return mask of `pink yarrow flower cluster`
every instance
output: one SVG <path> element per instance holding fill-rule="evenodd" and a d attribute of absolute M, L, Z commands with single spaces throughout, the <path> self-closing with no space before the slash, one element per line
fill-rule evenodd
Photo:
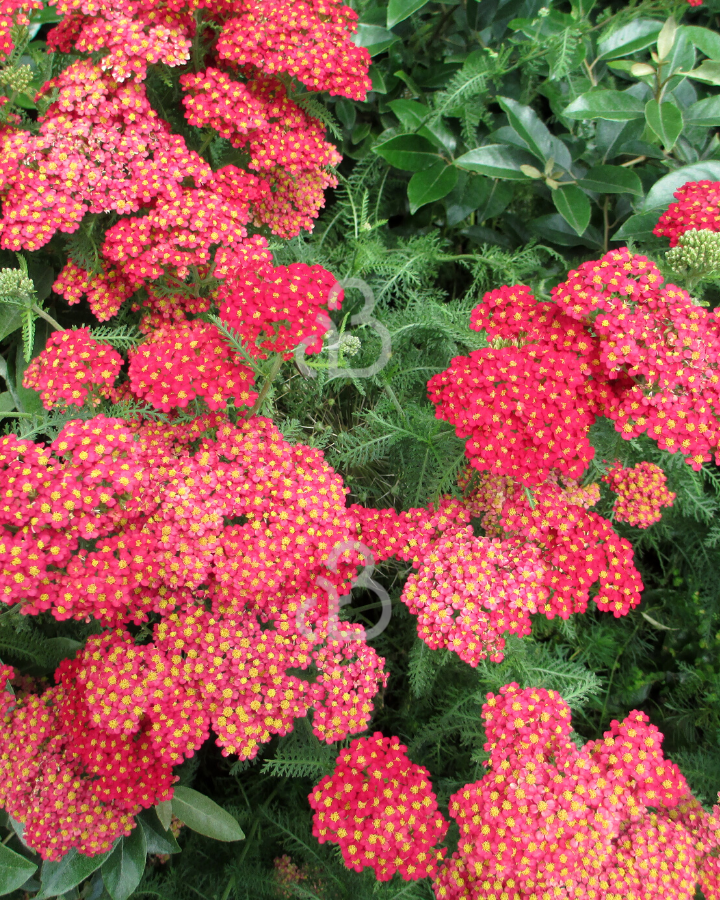
<path fill-rule="evenodd" d="M 515 683 L 502 687 L 498 695 L 489 694 L 483 709 L 489 758 L 485 777 L 464 787 L 450 798 L 450 812 L 461 830 L 458 851 L 443 864 L 433 887 L 438 900 L 497 900 L 501 897 L 580 897 L 589 900 L 651 900 L 691 900 L 698 885 L 712 889 L 707 896 L 715 896 L 718 888 L 716 856 L 720 842 L 720 808 L 709 816 L 691 796 L 679 769 L 662 755 L 662 736 L 642 712 L 633 711 L 621 722 L 614 721 L 604 737 L 579 749 L 571 739 L 570 709 L 556 692 L 533 688 L 521 690 Z"/>
<path fill-rule="evenodd" d="M 50 448 L 8 436 L 0 440 L 0 596 L 27 615 L 46 611 L 58 619 L 95 619 L 107 628 L 57 670 L 55 687 L 21 698 L 7 714 L 0 742 L 2 802 L 25 827 L 28 840 L 47 858 L 57 858 L 72 847 L 99 853 L 132 827 L 132 815 L 170 796 L 173 766 L 192 755 L 212 730 L 223 753 L 251 759 L 274 734 L 288 734 L 296 718 L 312 713 L 316 737 L 331 743 L 367 728 L 378 688 L 386 683 L 385 663 L 365 641 L 363 629 L 345 622 L 339 631 L 333 595 L 344 595 L 362 559 L 355 549 L 357 523 L 345 504 L 345 486 L 316 449 L 286 443 L 268 420 L 256 418 L 236 426 L 217 413 L 180 425 L 126 423 L 102 418 L 67 424 Z M 149 639 L 134 637 L 128 627 L 152 616 L 155 622 Z M 87 829 L 73 793 L 78 790 L 96 812 Z M 23 763 L 50 735 L 53 741 L 30 768 Z M 46 781 L 52 771 L 68 771 L 68 779 Z"/>
<path fill-rule="evenodd" d="M 628 440 L 645 433 L 656 440 L 662 449 L 681 453 L 693 468 L 698 469 L 713 457 L 720 460 L 720 369 L 720 320 L 717 315 L 695 305 L 687 292 L 670 284 L 665 285 L 657 266 L 645 257 L 631 255 L 626 247 L 605 255 L 601 260 L 584 263 L 552 291 L 553 299 L 569 317 L 591 325 L 606 377 L 612 384 L 618 401 L 603 413 L 615 422 L 616 430 Z"/>
<path fill-rule="evenodd" d="M 406 755 L 407 748 L 395 737 L 387 738 L 377 731 L 373 736 L 354 740 L 338 757 L 333 774 L 322 779 L 309 796 L 309 803 L 314 810 L 313 833 L 321 843 L 328 841 L 339 844 L 346 866 L 358 872 L 368 865 L 380 881 L 390 880 L 396 872 L 406 881 L 434 875 L 445 851 L 435 847 L 445 836 L 448 824 L 439 811 L 426 768 L 412 763 Z"/>
<path fill-rule="evenodd" d="M 89 395 L 93 395 L 96 404 L 100 397 L 112 398 L 114 383 L 123 363 L 122 357 L 111 347 L 93 339 L 89 327 L 72 331 L 68 330 L 51 334 L 45 348 L 27 367 L 23 380 L 23 386 L 40 392 L 43 404 L 47 410 L 59 404 L 83 406 Z"/>
<path fill-rule="evenodd" d="M 646 461 L 625 469 L 618 461 L 606 474 L 602 480 L 611 487 L 617 496 L 613 507 L 615 521 L 624 522 L 645 529 L 662 518 L 662 508 L 672 506 L 676 495 L 667 489 L 667 479 L 660 467 L 652 463 Z"/>

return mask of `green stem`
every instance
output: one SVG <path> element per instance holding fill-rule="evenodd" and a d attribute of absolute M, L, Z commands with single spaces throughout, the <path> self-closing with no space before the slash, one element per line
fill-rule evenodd
<path fill-rule="evenodd" d="M 270 371 L 253 406 L 250 411 L 248 418 L 252 418 L 261 408 L 273 383 L 279 372 L 284 360 L 282 354 L 277 354 Z"/>
<path fill-rule="evenodd" d="M 55 330 L 62 331 L 66 330 L 61 325 L 37 304 L 33 303 L 31 308 L 34 313 L 48 322 Z"/>

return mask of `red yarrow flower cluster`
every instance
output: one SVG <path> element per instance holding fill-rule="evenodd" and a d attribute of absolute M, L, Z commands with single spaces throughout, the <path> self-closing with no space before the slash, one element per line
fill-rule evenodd
<path fill-rule="evenodd" d="M 93 726 L 71 699 L 64 685 L 49 688 L 39 695 L 29 694 L 16 702 L 4 687 L 13 670 L 5 666 L 0 673 L 0 714 L 3 726 L 0 730 L 0 804 L 15 820 L 24 824 L 24 841 L 48 860 L 59 860 L 73 847 L 89 857 L 108 851 L 119 837 L 129 835 L 135 825 L 135 817 L 140 811 L 172 796 L 171 785 L 176 779 L 169 766 L 156 757 L 145 733 L 133 736 L 111 735 Z"/>
<path fill-rule="evenodd" d="M 182 65 L 188 61 L 194 29 L 191 15 L 161 8 L 159 4 L 150 4 L 129 0 L 118 3 L 87 3 L 83 0 L 56 0 L 55 7 L 64 18 L 48 35 L 48 48 L 66 53 L 75 52 L 94 54 L 105 52 L 100 61 L 102 69 L 109 72 L 119 82 L 132 78 L 141 82 L 147 75 L 147 65 L 162 63 L 170 67 Z"/>
<path fill-rule="evenodd" d="M 254 373 L 228 345 L 215 326 L 200 320 L 157 328 L 148 340 L 129 352 L 129 376 L 131 392 L 158 409 L 168 411 L 177 407 L 184 408 L 197 397 L 202 398 L 211 410 L 224 409 L 230 399 L 238 406 L 250 406 L 257 397 L 254 389 Z"/>
<path fill-rule="evenodd" d="M 371 85 L 367 72 L 370 62 L 370 53 L 352 43 L 349 37 L 357 28 L 357 13 L 337 0 L 279 0 L 247 0 L 242 6 L 240 14 L 230 19 L 223 29 L 218 40 L 217 51 L 220 58 L 240 66 L 249 64 L 268 74 L 288 73 L 313 91 L 323 91 L 362 101 Z"/>
<path fill-rule="evenodd" d="M 15 47 L 12 37 L 12 30 L 19 26 L 28 25 L 30 20 L 28 14 L 33 10 L 40 10 L 44 7 L 42 0 L 1 0 L 0 5 L 0 59 L 5 59 L 11 54 Z"/>
<path fill-rule="evenodd" d="M 262 358 L 270 352 L 282 353 L 287 359 L 301 342 L 305 344 L 306 352 L 317 353 L 322 349 L 322 339 L 331 322 L 325 310 L 337 310 L 343 300 L 343 293 L 333 275 L 319 265 L 311 266 L 301 263 L 295 263 L 288 266 L 237 269 L 224 282 L 217 292 L 217 300 L 220 307 L 220 317 L 227 326 L 236 331 L 253 354 Z"/>
<path fill-rule="evenodd" d="M 662 507 L 672 507 L 676 494 L 667 490 L 667 478 L 659 466 L 646 461 L 626 469 L 617 461 L 602 479 L 617 495 L 613 508 L 615 521 L 624 522 L 645 529 L 662 518 Z"/>
<path fill-rule="evenodd" d="M 717 421 L 720 408 L 720 321 L 717 315 L 695 305 L 687 292 L 670 284 L 663 286 L 661 273 L 646 257 L 631 255 L 626 247 L 605 255 L 601 260 L 585 263 L 570 273 L 567 280 L 552 290 L 553 298 L 568 316 L 588 324 L 595 336 L 606 377 L 613 381 L 617 402 L 603 413 L 614 420 L 616 428 L 626 440 L 647 432 L 663 450 L 682 453 L 693 468 L 698 469 L 714 455 L 720 460 L 720 428 Z"/>
<path fill-rule="evenodd" d="M 86 296 L 93 315 L 100 321 L 105 321 L 116 315 L 125 301 L 129 299 L 135 291 L 135 287 L 120 275 L 119 271 L 107 266 L 99 273 L 87 272 L 71 260 L 67 261 L 53 284 L 53 290 L 66 299 L 68 305 L 77 304 Z"/>
<path fill-rule="evenodd" d="M 196 153 L 188 150 L 181 136 L 174 135 L 149 104 L 143 84 L 120 84 L 90 61 L 79 60 L 44 85 L 43 91 L 58 90 L 57 99 L 42 117 L 38 134 L 12 128 L 3 132 L 0 149 L 0 191 L 3 201 L 0 241 L 3 248 L 35 250 L 46 244 L 57 230 L 68 233 L 76 232 L 85 214 L 113 211 L 123 214 L 132 213 L 161 197 L 166 200 L 177 195 L 181 184 L 188 178 L 200 185 L 211 178 L 211 169 Z"/>
<path fill-rule="evenodd" d="M 471 328 L 485 331 L 495 345 L 472 352 L 468 357 L 455 357 L 449 369 L 428 381 L 429 399 L 437 405 L 436 416 L 454 424 L 458 437 L 467 438 L 466 452 L 473 467 L 500 475 L 511 475 L 530 485 L 543 482 L 553 468 L 572 479 L 580 476 L 594 453 L 587 433 L 597 414 L 610 405 L 613 394 L 604 380 L 596 377 L 601 370 L 596 348 L 586 328 L 565 315 L 553 303 L 538 303 L 526 286 L 513 286 L 487 293 L 472 315 Z"/>
<path fill-rule="evenodd" d="M 621 724 L 615 720 L 602 739 L 589 742 L 581 750 L 570 740 L 571 726 L 570 709 L 556 692 L 509 684 L 497 696 L 490 693 L 482 711 L 486 727 L 487 775 L 451 796 L 450 811 L 460 827 L 459 849 L 443 866 L 433 886 L 438 900 L 496 900 L 500 897 L 581 897 L 590 900 L 649 900 L 656 897 L 668 900 L 691 900 L 698 883 L 706 884 L 714 878 L 713 861 L 720 842 L 720 818 L 706 814 L 692 797 L 678 768 L 662 756 L 662 737 L 642 712 L 632 711 Z"/>
<path fill-rule="evenodd" d="M 26 613 L 50 612 L 57 619 L 92 617 L 108 628 L 57 670 L 55 688 L 24 698 L 4 729 L 0 760 L 11 760 L 2 779 L 15 817 L 31 824 L 32 846 L 53 859 L 74 846 L 99 850 L 129 829 L 137 810 L 168 798 L 173 766 L 192 755 L 213 729 L 223 753 L 251 759 L 274 734 L 289 734 L 296 718 L 311 714 L 316 737 L 331 743 L 368 728 L 375 694 L 387 679 L 383 659 L 366 643 L 362 627 L 338 622 L 337 596 L 346 594 L 362 558 L 356 551 L 357 521 L 345 504 L 346 488 L 316 449 L 286 443 L 268 420 L 256 418 L 235 426 L 217 413 L 180 425 L 126 423 L 102 418 L 68 423 L 50 448 L 8 436 L 0 439 L 0 596 Z M 22 722 L 42 720 L 46 707 L 54 710 L 47 729 L 55 736 L 45 770 L 18 764 L 48 736 L 44 730 L 33 745 Z M 99 811 L 91 823 L 110 823 L 85 832 L 72 792 L 77 790 Z M 150 639 L 133 637 L 126 625 L 145 621 L 153 613 L 156 621 Z M 69 766 L 70 776 L 46 790 L 42 772 Z M 33 790 L 42 807 L 37 814 L 21 812 Z"/>
<path fill-rule="evenodd" d="M 406 881 L 434 875 L 445 851 L 436 848 L 445 835 L 448 825 L 439 811 L 426 768 L 411 762 L 397 737 L 388 738 L 377 732 L 371 737 L 355 739 L 339 756 L 333 774 L 322 779 L 309 796 L 309 803 L 314 810 L 313 833 L 321 843 L 329 841 L 339 845 L 346 865 L 357 872 L 370 866 L 380 882 L 390 880 L 397 872 Z"/>
<path fill-rule="evenodd" d="M 620 617 L 639 604 L 643 583 L 633 561 L 632 545 L 614 531 L 609 521 L 586 508 L 600 498 L 597 485 L 582 489 L 572 482 L 564 487 L 558 478 L 551 479 L 530 494 L 519 484 L 484 485 L 486 476 L 480 478 L 480 489 L 470 495 L 475 506 L 485 506 L 484 526 L 495 534 L 538 548 L 544 571 L 542 582 L 547 592 L 546 601 L 539 604 L 538 611 L 551 618 L 557 615 L 563 618 L 586 611 L 592 587 L 598 586 L 593 600 L 599 608 Z"/>
<path fill-rule="evenodd" d="M 670 247 L 675 247 L 681 235 L 690 230 L 720 231 L 720 182 L 703 181 L 699 182 L 686 182 L 674 194 L 675 200 L 661 216 L 653 231 L 655 235 L 670 238 Z M 687 0 L 692 5 L 701 5 L 701 0 Z"/>
<path fill-rule="evenodd" d="M 25 372 L 22 386 L 40 392 L 44 407 L 49 410 L 58 405 L 69 405 L 82 406 L 91 394 L 97 401 L 100 397 L 113 398 L 113 385 L 123 363 L 122 357 L 111 347 L 93 339 L 89 327 L 76 330 L 57 331 L 51 334 L 43 351 L 33 359 Z"/>

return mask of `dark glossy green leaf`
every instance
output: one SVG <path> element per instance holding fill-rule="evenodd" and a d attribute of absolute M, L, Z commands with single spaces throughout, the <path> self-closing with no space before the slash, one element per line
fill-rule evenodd
<path fill-rule="evenodd" d="M 653 237 L 652 233 L 657 223 L 662 210 L 653 210 L 630 216 L 626 221 L 612 236 L 613 241 L 624 241 L 630 238 L 638 240 L 646 240 Z"/>
<path fill-rule="evenodd" d="M 416 134 L 402 134 L 375 146 L 374 151 L 396 168 L 415 172 L 424 170 L 434 165 L 440 160 L 435 147 L 428 139 Z"/>
<path fill-rule="evenodd" d="M 713 30 L 697 26 L 682 26 L 680 30 L 701 52 L 711 59 L 716 60 L 720 60 L 720 34 Z"/>
<path fill-rule="evenodd" d="M 12 395 L 9 391 L 0 392 L 0 416 L 5 413 L 15 410 L 15 401 Z"/>
<path fill-rule="evenodd" d="M 569 168 L 571 164 L 571 158 L 568 149 L 556 138 L 552 135 L 547 127 L 530 107 L 519 103 L 511 98 L 499 96 L 497 100 L 502 108 L 506 113 L 511 127 L 517 132 L 533 154 L 543 162 L 553 158 L 558 165 L 565 169 Z"/>
<path fill-rule="evenodd" d="M 598 43 L 598 56 L 606 60 L 614 59 L 632 54 L 648 47 L 654 44 L 663 25 L 660 21 L 639 18 L 620 28 Z"/>
<path fill-rule="evenodd" d="M 591 168 L 579 182 L 580 186 L 589 190 L 604 194 L 615 193 L 626 193 L 640 196 L 644 193 L 641 181 L 638 175 L 630 169 L 619 166 L 605 165 L 599 165 Z"/>
<path fill-rule="evenodd" d="M 24 360 L 22 344 L 19 343 L 16 352 L 16 361 L 14 377 L 15 381 L 15 390 L 17 394 L 19 411 L 27 413 L 44 414 L 44 409 L 40 395 L 38 392 L 32 389 L 23 387 L 22 382 L 28 363 Z M 36 340 L 34 349 L 36 354 L 44 345 L 44 341 L 40 347 L 40 342 Z"/>
<path fill-rule="evenodd" d="M 66 893 L 86 879 L 99 868 L 112 851 L 90 857 L 78 853 L 77 849 L 73 848 L 61 860 L 54 862 L 44 861 L 40 874 L 41 884 L 41 890 L 35 900 L 40 900 Z"/>
<path fill-rule="evenodd" d="M 589 223 L 591 215 L 591 207 L 589 199 L 583 191 L 575 185 L 570 184 L 555 189 L 552 193 L 553 200 L 556 208 L 568 224 L 572 226 L 578 235 L 583 235 Z"/>
<path fill-rule="evenodd" d="M 245 836 L 236 819 L 208 797 L 188 787 L 179 786 L 174 789 L 172 804 L 173 814 L 192 830 L 220 841 L 231 842 L 243 840 Z"/>
<path fill-rule="evenodd" d="M 360 23 L 356 33 L 351 38 L 356 45 L 367 48 L 371 56 L 378 55 L 387 49 L 393 44 L 400 39 L 399 37 L 387 29 L 380 26 Z"/>
<path fill-rule="evenodd" d="M 388 89 L 386 85 L 385 76 L 382 70 L 375 66 L 371 66 L 369 72 L 371 80 L 371 90 L 377 93 L 386 94 Z"/>
<path fill-rule="evenodd" d="M 444 162 L 440 162 L 428 169 L 414 174 L 411 179 L 408 186 L 408 197 L 410 204 L 410 211 L 414 214 L 418 209 L 427 204 L 444 198 L 454 188 L 458 178 L 458 170 Z"/>
<path fill-rule="evenodd" d="M 597 118 L 615 121 L 625 121 L 643 117 L 645 104 L 638 98 L 629 93 L 615 90 L 596 90 L 581 95 L 575 100 L 563 111 L 562 115 L 569 118 L 578 119 L 590 119 Z"/>
<path fill-rule="evenodd" d="M 103 862 L 101 872 L 105 887 L 112 900 L 128 900 L 140 881 L 145 868 L 147 851 L 145 833 L 138 823 L 129 836 L 123 837 L 107 859 Z"/>
<path fill-rule="evenodd" d="M 21 307 L 8 303 L 0 301 L 0 341 L 22 326 L 22 312 Z"/>
<path fill-rule="evenodd" d="M 521 169 L 522 165 L 533 165 L 535 158 L 529 153 L 518 148 L 499 144 L 492 144 L 470 151 L 455 160 L 455 166 L 492 177 L 503 178 L 513 180 L 526 180 L 527 176 L 522 173 Z"/>
<path fill-rule="evenodd" d="M 492 218 L 504 210 L 512 199 L 513 191 L 512 185 L 506 182 L 460 171 L 457 185 L 446 198 L 447 224 L 453 226 L 463 222 L 472 212 L 477 211 L 476 221 L 481 222 L 488 218 Z"/>
<path fill-rule="evenodd" d="M 544 241 L 551 241 L 562 246 L 584 246 L 594 250 L 602 249 L 603 244 L 599 230 L 590 224 L 582 236 L 578 235 L 576 231 L 560 214 L 556 213 L 539 217 L 530 222 L 530 230 Z"/>
<path fill-rule="evenodd" d="M 138 818 L 145 834 L 148 854 L 174 854 L 180 852 L 180 848 L 174 836 L 170 830 L 163 827 L 154 808 L 141 812 Z"/>
<path fill-rule="evenodd" d="M 457 141 L 453 133 L 441 119 L 437 119 L 431 124 L 424 124 L 430 116 L 430 109 L 424 104 L 417 101 L 405 99 L 392 100 L 388 105 L 399 119 L 402 127 L 408 131 L 412 131 L 426 138 L 438 147 L 445 149 L 450 153 L 454 151 Z"/>
<path fill-rule="evenodd" d="M 666 208 L 674 201 L 673 193 L 686 182 L 695 182 L 705 180 L 716 181 L 720 180 L 720 161 L 709 160 L 681 167 L 660 178 L 652 187 L 645 198 L 642 211 Z"/>
<path fill-rule="evenodd" d="M 172 801 L 165 801 L 156 804 L 154 808 L 157 814 L 159 820 L 162 826 L 166 830 L 170 828 L 172 816 Z"/>
<path fill-rule="evenodd" d="M 428 0 L 389 0 L 387 16 L 387 27 L 390 29 L 400 22 L 404 20 L 427 4 Z"/>
<path fill-rule="evenodd" d="M 37 869 L 37 865 L 19 854 L 0 844 L 0 896 L 13 892 L 27 881 Z"/>
<path fill-rule="evenodd" d="M 686 126 L 689 127 L 697 126 L 708 127 L 720 125 L 720 95 L 716 95 L 696 102 L 687 107 L 683 113 L 683 118 Z"/>
<path fill-rule="evenodd" d="M 646 120 L 649 126 L 662 142 L 665 150 L 669 152 L 675 144 L 683 128 L 683 118 L 680 109 L 672 103 L 668 102 L 659 103 L 652 99 L 647 102 L 645 109 Z"/>

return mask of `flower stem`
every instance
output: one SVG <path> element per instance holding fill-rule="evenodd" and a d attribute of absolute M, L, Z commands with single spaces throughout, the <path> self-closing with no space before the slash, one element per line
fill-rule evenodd
<path fill-rule="evenodd" d="M 270 371 L 253 406 L 250 411 L 248 418 L 251 418 L 259 412 L 276 377 L 279 372 L 284 360 L 282 354 L 277 354 Z"/>
<path fill-rule="evenodd" d="M 34 313 L 47 321 L 55 330 L 62 331 L 66 330 L 60 324 L 37 304 L 33 303 L 31 308 Z"/>

